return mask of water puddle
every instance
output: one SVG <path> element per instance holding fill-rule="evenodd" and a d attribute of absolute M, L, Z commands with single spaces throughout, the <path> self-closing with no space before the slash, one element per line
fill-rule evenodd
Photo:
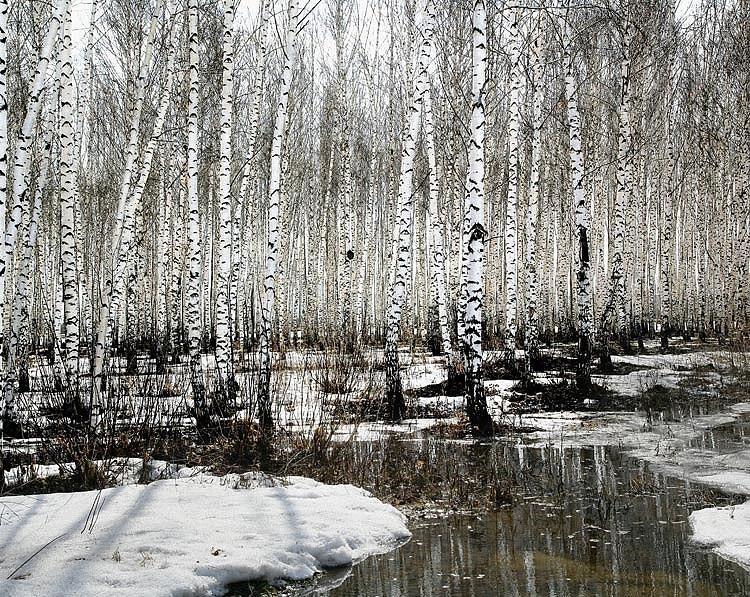
<path fill-rule="evenodd" d="M 648 465 L 622 456 L 615 447 L 555 449 L 508 446 L 503 456 L 510 459 L 522 482 L 521 498 L 514 506 L 477 516 L 450 516 L 414 524 L 412 541 L 391 553 L 369 559 L 354 567 L 347 577 L 340 571 L 320 577 L 321 586 L 300 588 L 296 594 L 326 594 L 334 596 L 489 595 L 619 596 L 634 595 L 736 596 L 750 594 L 750 575 L 743 569 L 689 543 L 688 515 L 697 508 L 743 501 L 650 472 Z"/>
<path fill-rule="evenodd" d="M 381 596 L 489 596 L 502 595 L 571 597 L 588 596 L 750 596 L 750 571 L 690 543 L 689 514 L 698 509 L 744 502 L 745 498 L 709 489 L 705 485 L 680 480 L 653 469 L 647 462 L 625 455 L 617 446 L 530 446 L 508 439 L 490 444 L 468 444 L 405 442 L 416 464 L 429 460 L 435 475 L 447 485 L 459 478 L 474 479 L 476 487 L 496 482 L 506 474 L 514 482 L 496 493 L 514 496 L 513 505 L 475 516 L 438 513 L 429 518 L 412 517 L 413 540 L 390 553 L 370 558 L 352 568 L 328 571 L 311 582 L 287 587 L 282 595 Z M 687 441 L 682 454 L 705 459 L 709 470 L 717 470 L 720 461 L 750 449 L 750 412 L 730 423 L 720 424 Z M 721 411 L 723 406 L 711 400 L 694 401 L 655 411 L 652 416 L 663 423 L 682 422 Z M 471 494 L 470 485 L 458 487 L 457 493 L 476 504 L 477 494 Z M 259 595 L 234 585 L 232 595 Z M 456 456 L 446 459 L 446 451 Z"/>

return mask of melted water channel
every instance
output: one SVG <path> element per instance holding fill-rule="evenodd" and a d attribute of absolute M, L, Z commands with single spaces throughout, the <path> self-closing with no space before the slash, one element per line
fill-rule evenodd
<path fill-rule="evenodd" d="M 688 544 L 688 513 L 710 501 L 727 502 L 727 498 L 693 492 L 680 482 L 650 474 L 645 466 L 627 460 L 622 468 L 612 466 L 609 449 L 564 450 L 570 467 L 563 494 L 527 494 L 516 506 L 476 518 L 455 517 L 415 528 L 412 541 L 395 552 L 360 563 L 343 583 L 328 594 L 338 596 L 371 595 L 446 595 L 477 596 L 502 595 L 606 596 L 616 595 L 689 596 L 750 595 L 750 576 L 742 568 Z M 603 479 L 596 471 L 605 468 Z"/>
<path fill-rule="evenodd" d="M 300 588 L 296 594 L 325 594 L 333 596 L 490 596 L 494 595 L 553 596 L 750 596 L 750 575 L 744 569 L 690 543 L 688 516 L 694 509 L 742 501 L 651 472 L 646 464 L 623 456 L 613 447 L 555 449 L 506 446 L 501 457 L 511 460 L 521 482 L 520 498 L 513 506 L 477 516 L 450 516 L 414 524 L 412 541 L 393 552 L 363 561 L 348 573 L 337 571 L 322 576 L 317 587 Z M 500 457 L 496 445 L 486 456 Z"/>

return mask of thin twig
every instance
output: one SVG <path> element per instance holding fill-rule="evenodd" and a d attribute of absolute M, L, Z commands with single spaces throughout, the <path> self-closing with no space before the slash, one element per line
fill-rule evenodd
<path fill-rule="evenodd" d="M 50 545 L 61 538 L 66 534 L 64 533 L 54 538 L 40 548 L 20 565 L 9 575 L 5 579 L 9 580 L 22 568 L 42 551 Z"/>

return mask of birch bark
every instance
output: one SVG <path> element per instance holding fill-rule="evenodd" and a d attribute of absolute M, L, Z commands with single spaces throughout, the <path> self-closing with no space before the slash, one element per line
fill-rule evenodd
<path fill-rule="evenodd" d="M 73 68 L 72 64 L 71 13 L 68 5 L 63 29 L 61 53 L 60 108 L 60 230 L 63 294 L 64 324 L 63 352 L 65 376 L 69 384 L 76 386 L 78 372 L 79 316 L 77 266 L 75 231 L 76 159 L 75 153 L 73 95 Z"/>
<path fill-rule="evenodd" d="M 189 44 L 189 88 L 187 126 L 187 201 L 188 223 L 187 227 L 188 249 L 188 271 L 186 289 L 186 318 L 193 401 L 197 419 L 202 422 L 205 405 L 205 386 L 200 352 L 202 328 L 202 254 L 200 209 L 198 191 L 198 134 L 199 126 L 198 115 L 200 98 L 199 93 L 199 55 L 198 14 L 199 0 L 188 0 Z"/>
<path fill-rule="evenodd" d="M 592 320 L 593 313 L 590 273 L 589 244 L 590 216 L 584 186 L 584 158 L 581 143 L 581 129 L 577 98 L 577 83 L 574 72 L 574 63 L 568 43 L 565 50 L 565 57 L 567 68 L 565 81 L 567 101 L 567 110 L 570 144 L 570 175 L 574 210 L 575 226 L 578 244 L 577 284 L 578 332 L 578 369 L 576 378 L 578 387 L 583 390 L 590 386 Z"/>
<path fill-rule="evenodd" d="M 232 251 L 232 215 L 231 170 L 232 150 L 231 146 L 233 93 L 234 47 L 234 32 L 235 0 L 223 0 L 224 15 L 223 28 L 223 56 L 221 98 L 221 117 L 219 167 L 219 255 L 217 273 L 216 312 L 216 360 L 220 386 L 225 392 L 234 384 L 232 361 L 232 333 L 230 284 Z"/>
<path fill-rule="evenodd" d="M 533 43 L 531 58 L 532 62 L 531 68 L 533 77 L 532 140 L 531 170 L 529 198 L 526 216 L 526 249 L 525 254 L 526 292 L 525 346 L 527 371 L 531 370 L 534 360 L 538 357 L 539 325 L 539 279 L 537 271 L 537 229 L 539 217 L 541 153 L 541 135 L 544 118 L 543 110 L 544 92 L 543 88 L 544 66 L 542 59 L 542 51 L 544 39 L 544 31 L 541 25 L 543 19 L 539 19 L 540 26 Z"/>
<path fill-rule="evenodd" d="M 429 86 L 424 97 L 424 130 L 429 172 L 429 196 L 427 228 L 430 240 L 430 253 L 432 258 L 430 276 L 432 292 L 437 304 L 438 322 L 443 353 L 451 360 L 452 351 L 448 326 L 448 318 L 446 302 L 446 293 L 445 250 L 444 246 L 443 225 L 439 207 L 440 182 L 435 149 L 433 112 L 432 105 L 431 92 Z"/>
<path fill-rule="evenodd" d="M 516 364 L 515 351 L 516 347 L 518 298 L 518 227 L 517 222 L 519 183 L 519 150 L 521 85 L 520 58 L 520 35 L 517 14 L 510 25 L 511 47 L 511 64 L 510 99 L 508 133 L 508 186 L 504 235 L 505 251 L 505 344 L 505 361 L 509 368 L 515 370 Z"/>
<path fill-rule="evenodd" d="M 625 247 L 626 219 L 625 215 L 629 201 L 631 184 L 630 177 L 631 170 L 629 165 L 630 155 L 630 93 L 629 88 L 630 74 L 629 45 L 626 40 L 623 60 L 621 66 L 620 101 L 618 111 L 618 120 L 619 126 L 616 180 L 617 186 L 615 203 L 613 259 L 609 308 L 615 313 L 619 340 L 623 347 L 628 347 L 629 343 L 626 309 L 626 289 L 624 259 Z M 624 38 L 630 37 L 627 30 Z"/>
<path fill-rule="evenodd" d="M 0 327 L 4 326 L 5 318 L 5 287 L 7 262 L 12 257 L 15 247 L 18 228 L 21 222 L 26 191 L 28 190 L 32 143 L 41 106 L 47 72 L 57 40 L 59 30 L 71 0 L 58 0 L 50 20 L 31 84 L 25 116 L 18 137 L 15 150 L 13 173 L 13 202 L 9 217 L 6 222 L 6 202 L 0 202 L 0 228 L 3 232 L 3 247 L 0 247 Z"/>
<path fill-rule="evenodd" d="M 466 232 L 462 260 L 466 274 L 465 283 L 466 303 L 464 315 L 465 340 L 466 406 L 470 424 L 475 435 L 490 435 L 494 426 L 488 412 L 482 377 L 482 334 L 484 283 L 484 244 L 487 232 L 484 223 L 484 187 L 485 173 L 484 156 L 485 122 L 484 95 L 487 78 L 487 29 L 486 8 L 484 0 L 474 0 L 472 16 L 472 109 L 468 155 L 469 168 L 467 173 L 463 228 Z"/>
<path fill-rule="evenodd" d="M 151 62 L 157 25 L 160 17 L 163 12 L 164 0 L 162 0 L 152 16 L 148 34 L 143 47 L 143 54 L 136 87 L 135 102 L 129 128 L 128 143 L 114 225 L 110 238 L 110 251 L 111 267 L 105 268 L 101 293 L 99 317 L 97 328 L 92 373 L 93 385 L 91 409 L 91 426 L 96 429 L 101 421 L 101 393 L 104 380 L 104 362 L 110 315 L 110 307 L 113 289 L 113 279 L 119 263 L 124 217 L 138 150 L 138 136 L 143 107 L 147 77 Z"/>
<path fill-rule="evenodd" d="M 273 426 L 270 391 L 271 371 L 271 348 L 273 316 L 276 296 L 276 276 L 279 264 L 279 229 L 282 157 L 290 91 L 297 51 L 298 7 L 297 0 L 291 0 L 289 8 L 289 21 L 285 45 L 285 59 L 276 113 L 273 138 L 271 147 L 268 214 L 267 221 L 267 248 L 263 286 L 262 319 L 260 345 L 260 375 L 258 395 L 258 415 L 261 427 L 270 430 Z"/>
<path fill-rule="evenodd" d="M 389 295 L 390 301 L 387 313 L 387 327 L 385 353 L 386 387 L 385 416 L 391 420 L 397 420 L 403 417 L 405 407 L 400 376 L 397 346 L 400 334 L 402 313 L 406 305 L 407 288 L 411 266 L 411 243 L 414 199 L 412 194 L 413 178 L 413 168 L 419 124 L 419 117 L 424 95 L 428 86 L 428 65 L 432 51 L 432 39 L 435 11 L 434 0 L 427 0 L 423 24 L 422 39 L 406 122 L 402 138 L 401 164 L 396 219 L 394 230 L 394 251 L 395 267 Z"/>

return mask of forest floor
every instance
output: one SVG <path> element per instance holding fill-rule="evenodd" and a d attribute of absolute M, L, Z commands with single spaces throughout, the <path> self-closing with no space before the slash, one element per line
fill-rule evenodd
<path fill-rule="evenodd" d="M 348 565 L 395 547 L 410 537 L 405 518 L 392 504 L 408 514 L 412 520 L 499 508 L 513 503 L 526 474 L 522 466 L 504 464 L 503 451 L 614 446 L 626 456 L 648 463 L 653 471 L 734 494 L 750 496 L 750 442 L 717 443 L 714 430 L 750 416 L 750 353 L 699 343 L 674 342 L 671 354 L 660 355 L 656 343 L 646 343 L 647 355 L 613 355 L 614 372 L 593 375 L 594 389 L 585 397 L 574 391 L 570 370 L 571 346 L 558 345 L 546 354 L 554 366 L 523 387 L 498 365 L 501 355 L 489 353 L 485 386 L 491 411 L 501 433 L 492 441 L 476 442 L 469 437 L 462 397 L 449 386 L 443 359 L 423 353 L 401 353 L 409 417 L 397 424 L 383 422 L 372 398 L 383 391 L 378 351 L 356 355 L 288 351 L 275 373 L 276 418 L 281 423 L 273 454 L 260 458 L 250 454 L 258 445 L 234 437 L 242 409 L 220 434 L 203 441 L 196 437 L 138 443 L 124 433 L 116 448 L 96 462 L 103 487 L 83 492 L 70 479 L 74 466 L 64 456 L 77 453 L 60 436 L 6 441 L 4 450 L 15 455 L 16 466 L 6 471 L 7 496 L 0 497 L 0 566 L 2 595 L 221 594 L 228 584 L 249 579 L 302 580 L 332 566 Z M 124 412 L 172 427 L 190 417 L 181 370 L 176 366 L 163 374 L 139 373 L 112 381 L 134 405 Z M 750 502 L 744 505 L 701 509 L 690 516 L 694 540 L 750 568 Z M 30 412 L 52 421 L 48 387 L 23 397 Z M 251 368 L 239 377 L 240 389 L 253 387 Z M 32 370 L 33 385 L 44 386 L 44 369 Z M 469 464 L 481 450 L 477 467 Z M 143 408 L 159 396 L 158 405 Z"/>

